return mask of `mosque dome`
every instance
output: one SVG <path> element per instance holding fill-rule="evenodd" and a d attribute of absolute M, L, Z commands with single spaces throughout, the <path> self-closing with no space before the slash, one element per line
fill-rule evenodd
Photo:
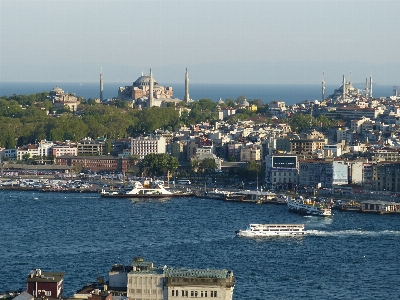
<path fill-rule="evenodd" d="M 51 91 L 55 93 L 63 93 L 64 91 L 60 88 L 57 86 L 55 87 L 51 90 Z"/>
<path fill-rule="evenodd" d="M 133 86 L 149 86 L 150 84 L 150 76 L 146 75 L 141 75 L 133 84 Z M 153 79 L 153 85 L 157 85 L 158 83 Z"/>
<path fill-rule="evenodd" d="M 246 107 L 250 106 L 249 105 L 249 103 L 246 99 L 244 100 L 242 105 Z"/>
<path fill-rule="evenodd" d="M 219 105 L 224 104 L 224 102 L 220 97 L 217 103 Z"/>

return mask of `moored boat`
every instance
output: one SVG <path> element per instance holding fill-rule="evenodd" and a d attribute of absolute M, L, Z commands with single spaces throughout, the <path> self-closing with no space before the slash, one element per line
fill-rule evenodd
<path fill-rule="evenodd" d="M 305 215 L 320 216 L 327 217 L 325 216 L 330 216 L 332 215 L 331 211 L 331 207 L 323 203 L 318 203 L 310 199 L 304 199 L 301 197 L 297 199 L 288 199 L 287 205 L 290 212 L 291 211 L 300 214 Z"/>
<path fill-rule="evenodd" d="M 250 224 L 246 230 L 240 230 L 236 231 L 237 236 L 250 237 L 261 237 L 282 236 L 289 236 L 304 235 L 305 233 L 304 228 L 304 224 Z"/>
<path fill-rule="evenodd" d="M 211 191 L 204 191 L 197 194 L 196 193 L 196 197 L 201 198 L 211 199 L 222 200 L 227 200 L 228 197 L 232 194 L 231 192 L 215 189 Z"/>
<path fill-rule="evenodd" d="M 188 192 L 172 192 L 166 189 L 163 185 L 159 184 L 152 187 L 145 187 L 139 182 L 135 182 L 133 188 L 129 190 L 125 191 L 118 191 L 112 190 L 108 191 L 102 190 L 101 193 L 101 197 L 112 198 L 159 198 L 192 196 L 192 194 Z"/>

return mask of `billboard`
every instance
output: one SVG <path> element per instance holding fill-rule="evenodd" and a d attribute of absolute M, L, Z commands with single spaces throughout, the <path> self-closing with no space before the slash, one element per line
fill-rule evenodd
<path fill-rule="evenodd" d="M 297 165 L 297 157 L 295 156 L 273 156 L 272 159 L 272 167 L 275 168 L 296 169 Z"/>

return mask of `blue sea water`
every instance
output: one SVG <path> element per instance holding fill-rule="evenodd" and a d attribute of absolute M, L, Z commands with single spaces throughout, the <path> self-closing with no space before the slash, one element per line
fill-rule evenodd
<path fill-rule="evenodd" d="M 400 294 L 400 270 L 398 266 L 398 250 L 400 246 L 400 215 L 382 215 L 335 212 L 331 218 L 306 217 L 288 212 L 286 206 L 264 205 L 189 198 L 176 198 L 165 200 L 103 199 L 97 194 L 18 192 L 0 191 L 1 230 L 0 265 L 0 290 L 24 288 L 26 277 L 31 269 L 40 268 L 45 271 L 66 271 L 64 296 L 70 296 L 76 290 L 88 282 L 95 281 L 98 275 L 106 276 L 113 263 L 129 264 L 138 254 L 158 265 L 167 265 L 173 267 L 225 269 L 233 271 L 237 279 L 233 299 L 396 299 Z M 314 233 L 305 236 L 255 239 L 236 237 L 234 231 L 245 227 L 250 223 L 305 223 L 306 228 Z"/>
<path fill-rule="evenodd" d="M 190 97 L 195 100 L 206 98 L 217 101 L 221 98 L 224 100 L 228 98 L 235 100 L 240 96 L 244 96 L 248 99 L 260 99 L 265 103 L 275 100 L 279 100 L 284 101 L 288 104 L 298 103 L 305 100 L 320 100 L 322 96 L 321 93 L 321 85 L 274 85 L 222 84 L 199 84 L 191 83 L 189 89 Z M 86 99 L 93 98 L 99 98 L 99 83 L 46 82 L 0 82 L 0 96 L 10 96 L 14 94 L 31 94 L 46 91 L 48 92 L 56 86 L 60 87 L 66 92 L 73 93 Z M 131 85 L 132 83 L 106 83 L 104 85 L 104 98 L 112 98 L 118 96 L 118 90 L 119 86 Z M 385 97 L 393 94 L 393 86 L 375 85 L 372 93 L 376 97 Z M 173 87 L 175 98 L 184 99 L 184 83 L 162 84 Z M 339 87 L 340 83 L 337 85 L 327 85 L 325 95 L 327 96 L 333 93 L 335 89 Z M 354 86 L 361 89 L 365 86 L 359 85 Z"/>

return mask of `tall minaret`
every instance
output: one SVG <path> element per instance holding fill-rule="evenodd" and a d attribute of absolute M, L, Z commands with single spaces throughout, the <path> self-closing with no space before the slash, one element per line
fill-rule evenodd
<path fill-rule="evenodd" d="M 368 87 L 368 78 L 366 78 L 366 83 L 365 94 L 367 100 L 368 98 L 368 92 L 369 94 Z"/>
<path fill-rule="evenodd" d="M 343 89 L 342 93 L 343 97 L 343 100 L 345 100 L 346 89 L 345 85 L 346 86 L 345 76 L 343 73 Z"/>
<path fill-rule="evenodd" d="M 370 76 L 370 89 L 369 90 L 370 94 L 370 98 L 373 98 L 372 89 L 372 76 Z"/>
<path fill-rule="evenodd" d="M 324 73 L 323 71 L 322 82 L 322 96 L 321 101 L 324 101 L 325 96 L 324 98 L 325 92 L 325 82 L 324 77 Z"/>
<path fill-rule="evenodd" d="M 103 100 L 103 79 L 102 72 L 102 68 L 101 66 L 100 75 L 100 101 L 102 104 Z"/>
<path fill-rule="evenodd" d="M 189 96 L 189 81 L 187 68 L 186 67 L 185 80 L 185 91 L 184 100 L 187 104 L 188 103 L 190 99 Z"/>
<path fill-rule="evenodd" d="M 153 107 L 154 103 L 153 98 L 153 83 L 152 70 L 150 67 L 150 81 L 149 85 L 150 83 L 149 90 L 149 107 Z"/>

